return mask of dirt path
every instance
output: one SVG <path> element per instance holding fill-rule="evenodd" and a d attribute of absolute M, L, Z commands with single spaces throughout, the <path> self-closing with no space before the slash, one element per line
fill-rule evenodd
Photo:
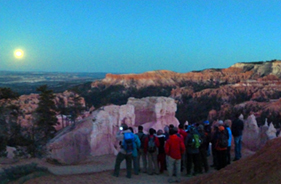
<path fill-rule="evenodd" d="M 7 165 L 0 165 L 0 167 L 8 167 L 17 165 L 26 164 L 34 162 L 38 164 L 38 166 L 47 167 L 52 174 L 38 178 L 32 179 L 24 183 L 25 184 L 86 184 L 90 183 L 107 184 L 121 183 L 125 184 L 130 183 L 139 184 L 162 183 L 167 183 L 168 177 L 167 170 L 163 174 L 157 175 L 150 175 L 143 173 L 138 174 L 140 175 L 132 175 L 131 179 L 126 178 L 125 161 L 122 162 L 120 176 L 117 178 L 112 175 L 115 159 L 116 157 L 113 155 L 103 155 L 105 156 L 93 157 L 89 158 L 83 162 L 78 165 L 70 165 L 66 166 L 50 164 L 44 160 L 35 159 L 25 160 Z M 182 174 L 182 183 L 186 183 L 190 178 L 186 176 L 184 171 Z M 252 152 L 245 152 L 243 157 L 253 154 Z M 209 165 L 213 161 L 211 156 L 207 158 L 209 158 Z M 216 172 L 215 170 L 211 169 L 209 173 Z"/>

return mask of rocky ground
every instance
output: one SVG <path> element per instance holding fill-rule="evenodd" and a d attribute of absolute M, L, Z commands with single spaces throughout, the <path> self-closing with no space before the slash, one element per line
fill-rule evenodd
<path fill-rule="evenodd" d="M 125 184 L 130 183 L 139 184 L 162 183 L 167 183 L 168 175 L 167 171 L 159 175 L 148 175 L 144 173 L 140 173 L 139 175 L 132 175 L 131 179 L 125 178 L 126 172 L 124 169 L 120 171 L 120 176 L 117 178 L 112 176 L 112 173 L 115 159 L 115 155 L 104 155 L 106 156 L 93 157 L 86 160 L 84 162 L 77 165 L 65 166 L 61 165 L 57 165 L 49 163 L 44 160 L 32 159 L 19 161 L 21 162 L 0 165 L 0 167 L 7 167 L 14 166 L 20 164 L 25 164 L 35 162 L 40 166 L 47 167 L 51 173 L 51 174 L 28 180 L 23 184 L 77 184 L 81 183 L 86 184 L 95 184 L 93 183 L 104 184 L 121 183 Z M 194 177 L 189 177 L 185 176 L 183 171 L 182 178 L 182 183 L 195 183 L 202 182 L 206 183 L 204 178 L 206 178 L 212 182 L 210 183 L 225 183 L 223 182 L 217 182 L 217 174 L 231 170 L 236 167 L 238 163 L 242 163 L 242 160 L 241 161 L 234 163 L 230 165 L 224 170 L 218 172 L 212 169 L 208 174 L 204 174 Z M 248 150 L 244 149 L 243 154 L 244 158 L 254 154 Z M 212 157 L 210 155 L 209 160 L 210 165 L 211 163 Z M 239 171 L 235 176 L 240 176 Z M 126 168 L 123 163 L 122 168 Z M 208 177 L 212 177 L 210 180 Z M 17 181 L 12 183 L 18 183 Z M 227 183 L 233 183 L 232 181 Z M 243 159 L 245 161 L 248 159 Z"/>

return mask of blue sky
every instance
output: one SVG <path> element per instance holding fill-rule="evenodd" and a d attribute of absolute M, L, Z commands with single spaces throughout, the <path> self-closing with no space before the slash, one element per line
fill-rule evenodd
<path fill-rule="evenodd" d="M 4 0 L 0 0 L 0 70 L 21 71 L 49 71 L 72 72 L 99 72 L 122 73 L 140 73 L 148 71 L 164 69 L 182 73 L 209 68 L 226 68 L 238 62 L 263 61 L 281 58 L 281 0 L 275 0 L 145 0 Z M 13 54 L 15 49 L 22 49 L 25 56 L 21 59 L 16 59 Z"/>

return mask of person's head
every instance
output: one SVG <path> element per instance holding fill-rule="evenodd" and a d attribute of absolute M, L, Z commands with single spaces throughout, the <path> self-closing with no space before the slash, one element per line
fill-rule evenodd
<path fill-rule="evenodd" d="M 121 125 L 123 128 L 123 130 L 128 130 L 128 125 L 124 123 Z"/>
<path fill-rule="evenodd" d="M 139 132 L 143 132 L 143 126 L 139 125 L 141 126 L 138 126 L 138 130 Z"/>
<path fill-rule="evenodd" d="M 184 124 L 180 123 L 178 126 L 179 129 L 184 129 Z"/>
<path fill-rule="evenodd" d="M 224 125 L 230 127 L 231 125 L 231 120 L 227 119 L 229 120 L 225 120 Z"/>
<path fill-rule="evenodd" d="M 132 133 L 134 133 L 134 131 L 132 127 L 127 128 L 130 130 L 131 130 Z"/>
<path fill-rule="evenodd" d="M 169 126 L 169 129 L 173 129 L 174 127 L 173 123 L 172 125 L 171 123 Z"/>
<path fill-rule="evenodd" d="M 169 127 L 167 126 L 164 127 L 164 132 L 168 134 L 169 132 Z"/>
<path fill-rule="evenodd" d="M 204 130 L 204 126 L 201 124 L 200 124 L 197 129 L 198 129 L 199 132 L 203 132 Z"/>
<path fill-rule="evenodd" d="M 220 125 L 218 128 L 218 131 L 221 132 L 225 130 L 224 126 Z"/>
<path fill-rule="evenodd" d="M 223 125 L 224 124 L 223 120 L 219 120 L 218 123 L 218 125 Z"/>
<path fill-rule="evenodd" d="M 152 128 L 149 129 L 149 134 L 152 135 L 155 133 L 155 130 Z"/>
<path fill-rule="evenodd" d="M 163 133 L 163 132 L 160 128 L 157 132 L 157 135 L 162 135 Z"/>
<path fill-rule="evenodd" d="M 192 133 L 196 132 L 195 131 L 195 126 L 190 126 L 189 128 L 189 132 Z"/>
<path fill-rule="evenodd" d="M 176 133 L 173 128 L 170 128 L 169 131 L 169 135 L 174 135 Z"/>
<path fill-rule="evenodd" d="M 204 121 L 203 125 L 204 124 L 206 126 L 210 124 L 210 123 L 208 120 Z"/>

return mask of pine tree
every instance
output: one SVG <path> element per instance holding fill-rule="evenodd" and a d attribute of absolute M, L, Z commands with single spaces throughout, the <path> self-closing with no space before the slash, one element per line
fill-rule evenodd
<path fill-rule="evenodd" d="M 53 138 L 57 130 L 53 127 L 58 123 L 56 116 L 56 114 L 55 109 L 56 109 L 54 101 L 55 96 L 53 93 L 53 91 L 48 89 L 46 84 L 38 88 L 37 87 L 37 91 L 41 92 L 39 96 L 39 103 L 37 108 L 35 112 L 36 113 L 34 125 L 34 139 L 35 149 L 34 151 L 37 156 L 41 156 L 44 152 L 44 148 L 48 141 Z"/>
<path fill-rule="evenodd" d="M 69 103 L 69 112 L 71 116 L 71 119 L 74 123 L 75 125 L 75 121 L 77 118 L 85 108 L 82 105 L 81 101 L 81 97 L 79 95 L 75 94 L 74 93 L 73 101 Z"/>
<path fill-rule="evenodd" d="M 19 108 L 14 105 L 10 105 L 11 99 L 17 99 L 19 95 L 11 90 L 10 88 L 0 88 L 0 144 L 0 156 L 5 156 L 6 147 L 8 143 L 10 137 L 9 133 L 11 132 L 11 126 L 12 128 L 11 122 L 8 121 L 14 116 L 17 120 L 17 114 L 15 114 L 14 110 Z"/>

